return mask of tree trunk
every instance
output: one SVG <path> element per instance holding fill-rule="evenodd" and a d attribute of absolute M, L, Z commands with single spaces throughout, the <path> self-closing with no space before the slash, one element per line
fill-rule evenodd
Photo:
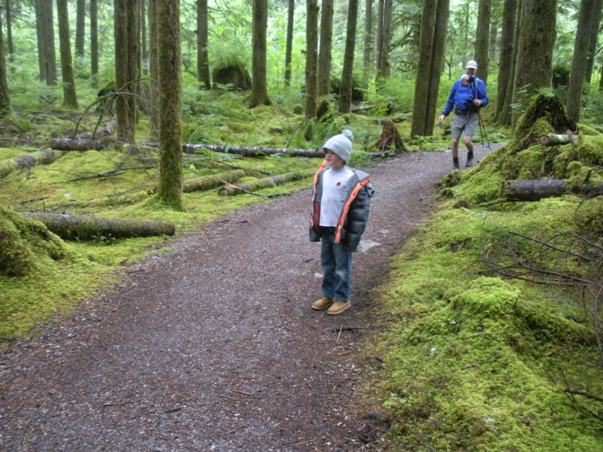
<path fill-rule="evenodd" d="M 490 26 L 489 43 L 489 61 L 495 61 L 496 57 L 497 44 L 498 38 L 499 25 L 498 21 L 492 21 Z"/>
<path fill-rule="evenodd" d="M 37 0 L 36 5 L 36 10 L 38 35 L 38 52 L 40 56 L 40 79 L 46 81 L 46 84 L 50 86 L 55 84 L 57 80 L 56 61 L 56 55 L 54 41 L 53 2 L 50 0 Z"/>
<path fill-rule="evenodd" d="M 593 16 L 596 0 L 581 0 L 577 29 L 571 67 L 569 84 L 567 94 L 567 113 L 570 119 L 576 122 L 579 122 L 582 95 L 587 68 L 587 60 L 591 37 L 591 27 L 594 21 L 592 17 Z"/>
<path fill-rule="evenodd" d="M 423 5 L 420 29 L 418 66 L 415 84 L 411 133 L 412 137 L 425 135 L 425 129 L 430 81 L 430 73 L 432 66 L 435 19 L 437 0 L 424 0 Z"/>
<path fill-rule="evenodd" d="M 358 0 L 349 0 L 348 15 L 347 29 L 343 68 L 340 93 L 339 108 L 339 113 L 349 113 L 351 106 L 352 89 L 353 83 L 353 69 L 357 23 L 358 7 Z"/>
<path fill-rule="evenodd" d="M 479 0 L 478 17 L 478 22 L 476 35 L 475 58 L 479 66 L 479 77 L 487 84 L 489 59 L 489 37 L 491 13 L 491 0 Z"/>
<path fill-rule="evenodd" d="M 7 79 L 6 60 L 4 52 L 3 35 L 2 18 L 0 13 L 0 118 L 7 116 L 10 112 L 10 101 L 8 89 Z"/>
<path fill-rule="evenodd" d="M 91 84 L 95 89 L 98 85 L 99 57 L 98 36 L 98 13 L 97 0 L 90 0 L 90 43 L 91 65 Z"/>
<path fill-rule="evenodd" d="M 515 75 L 517 64 L 517 58 L 519 47 L 519 40 L 521 25 L 523 18 L 523 0 L 517 0 L 516 14 L 515 19 L 515 28 L 513 38 L 513 51 L 511 59 L 511 67 L 509 73 L 509 77 L 505 93 L 505 103 L 499 115 L 498 120 L 500 124 L 511 126 L 513 118 L 512 106 L 515 84 Z"/>
<path fill-rule="evenodd" d="M 595 0 L 594 10 L 593 10 L 591 26 L 591 33 L 589 49 L 587 57 L 587 68 L 586 73 L 585 80 L 589 85 L 592 79 L 592 75 L 594 64 L 595 54 L 597 49 L 599 30 L 601 19 L 603 0 Z"/>
<path fill-rule="evenodd" d="M 291 76 L 292 47 L 293 37 L 294 16 L 295 4 L 295 0 L 288 0 L 288 18 L 287 25 L 286 46 L 285 63 L 285 67 L 284 78 L 285 86 L 290 86 Z"/>
<path fill-rule="evenodd" d="M 260 105 L 269 105 L 270 103 L 267 92 L 266 59 L 266 49 L 267 11 L 267 0 L 253 0 L 252 41 L 252 89 L 250 103 L 250 107 L 254 107 Z"/>
<path fill-rule="evenodd" d="M 382 46 L 383 23 L 383 19 L 384 5 L 385 0 L 379 0 L 378 4 L 377 19 L 376 45 L 375 64 L 375 68 L 377 75 L 379 72 L 379 66 L 381 58 Z"/>
<path fill-rule="evenodd" d="M 140 0 L 127 0 L 127 47 L 128 57 L 127 74 L 128 92 L 132 94 L 126 98 L 128 105 L 128 111 L 132 137 L 133 142 L 135 138 L 135 128 L 137 121 L 137 111 L 138 95 L 140 92 L 140 68 L 139 64 L 140 60 Z"/>
<path fill-rule="evenodd" d="M 143 73 L 146 74 L 148 69 L 147 65 L 148 57 L 147 34 L 146 17 L 146 0 L 140 0 L 140 22 L 141 44 L 141 49 L 140 68 Z"/>
<path fill-rule="evenodd" d="M 157 27 L 157 0 L 149 0 L 148 7 L 149 41 L 149 61 L 150 93 L 149 109 L 150 123 L 150 139 L 158 139 L 159 135 L 159 107 L 158 103 L 159 95 L 159 65 Z"/>
<path fill-rule="evenodd" d="M 85 32 L 85 16 L 86 0 L 77 0 L 76 13 L 76 37 L 75 42 L 76 56 L 79 60 L 84 58 Z"/>
<path fill-rule="evenodd" d="M 334 0 L 322 0 L 322 4 L 320 24 L 320 43 L 318 65 L 318 96 L 327 96 L 330 92 L 330 75 L 331 61 L 332 35 L 334 7 Z"/>
<path fill-rule="evenodd" d="M 69 20 L 67 0 L 57 0 L 57 13 L 59 25 L 60 50 L 63 87 L 63 105 L 74 108 L 78 108 L 74 77 L 69 31 Z"/>
<path fill-rule="evenodd" d="M 510 95 L 508 94 L 509 80 L 512 76 L 513 44 L 513 38 L 515 27 L 515 22 L 517 6 L 517 0 L 504 0 L 503 13 L 502 33 L 500 46 L 501 50 L 499 60 L 499 68 L 497 84 L 497 96 L 495 116 L 496 120 L 501 122 L 501 110 L 510 108 Z"/>
<path fill-rule="evenodd" d="M 513 124 L 527 106 L 525 101 L 540 88 L 551 86 L 552 79 L 552 56 L 556 33 L 556 0 L 523 0 L 522 17 L 520 29 L 513 95 L 513 104 L 519 104 L 519 108 L 513 112 Z"/>
<path fill-rule="evenodd" d="M 15 50 L 12 31 L 12 9 L 10 0 L 6 0 L 5 4 L 6 24 L 7 36 L 7 40 L 8 58 L 10 62 L 14 61 Z"/>
<path fill-rule="evenodd" d="M 162 221 L 130 219 L 107 218 L 90 216 L 82 216 L 38 212 L 23 214 L 28 218 L 40 221 L 51 231 L 63 239 L 86 240 L 93 240 L 105 237 L 121 238 L 134 237 L 145 237 L 163 235 L 174 235 L 175 227 L 173 223 Z"/>
<path fill-rule="evenodd" d="M 317 0 L 306 0 L 307 7 L 306 36 L 306 57 L 305 80 L 305 113 L 307 118 L 314 118 L 316 115 L 318 99 L 317 72 L 317 34 L 318 13 L 319 9 Z"/>
<path fill-rule="evenodd" d="M 438 0 L 436 10 L 435 22 L 429 82 L 428 94 L 425 100 L 427 105 L 423 135 L 429 136 L 433 134 L 440 80 L 444 63 L 446 35 L 447 33 L 450 0 Z"/>
<path fill-rule="evenodd" d="M 160 180 L 158 194 L 163 203 L 175 209 L 182 209 L 182 187 L 183 183 L 182 158 L 180 106 L 181 98 L 181 62 L 180 39 L 180 0 L 157 0 L 157 13 L 159 72 L 159 94 L 160 110 L 159 119 L 160 123 L 159 132 L 161 157 L 160 166 Z"/>
<path fill-rule="evenodd" d="M 368 85 L 372 65 L 371 65 L 373 46 L 373 5 L 372 0 L 365 0 L 365 31 L 364 38 L 363 61 L 363 78 L 365 85 Z"/>
<path fill-rule="evenodd" d="M 208 53 L 208 0 L 197 0 L 197 64 L 198 80 L 203 83 L 205 89 L 210 90 L 211 86 Z"/>
<path fill-rule="evenodd" d="M 136 97 L 138 93 L 138 56 L 139 34 L 138 29 L 139 5 L 138 0 L 114 0 L 115 50 L 115 67 L 116 89 L 118 93 L 115 103 L 115 108 L 117 119 L 117 135 L 118 139 L 129 142 L 133 142 L 135 138 L 136 110 Z"/>
<path fill-rule="evenodd" d="M 385 0 L 383 8 L 383 22 L 381 26 L 381 34 L 380 39 L 381 39 L 379 60 L 378 64 L 377 75 L 380 78 L 388 78 L 390 69 L 389 60 L 389 50 L 391 34 L 391 27 L 393 11 L 393 7 L 392 0 Z"/>

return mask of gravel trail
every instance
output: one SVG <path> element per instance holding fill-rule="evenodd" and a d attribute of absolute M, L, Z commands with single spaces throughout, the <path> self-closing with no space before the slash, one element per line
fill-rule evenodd
<path fill-rule="evenodd" d="M 355 450 L 365 447 L 360 439 L 366 422 L 353 394 L 360 377 L 359 339 L 371 330 L 344 328 L 370 326 L 366 308 L 372 304 L 371 290 L 386 273 L 390 256 L 432 208 L 433 183 L 451 168 L 450 152 L 444 153 L 413 153 L 369 167 L 376 191 L 363 244 L 366 250 L 354 254 L 354 286 L 351 310 L 334 318 L 311 310 L 309 306 L 320 294 L 319 244 L 308 242 L 310 192 L 305 190 L 275 201 L 237 211 L 174 243 L 174 253 L 153 256 L 129 269 L 127 278 L 117 288 L 90 301 L 61 323 L 50 325 L 33 340 L 18 342 L 0 352 L 0 449 L 5 451 L 84 450 L 220 450 Z M 476 158 L 484 154 L 478 146 Z"/>

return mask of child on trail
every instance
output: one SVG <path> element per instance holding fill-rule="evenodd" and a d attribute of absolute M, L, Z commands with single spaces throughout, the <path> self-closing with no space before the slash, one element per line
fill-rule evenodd
<path fill-rule="evenodd" d="M 351 305 L 350 299 L 352 283 L 352 252 L 356 250 L 368 219 L 369 211 L 369 200 L 375 191 L 369 183 L 369 175 L 362 171 L 350 168 L 346 164 L 351 154 L 353 136 L 351 131 L 345 129 L 341 134 L 331 137 L 324 145 L 325 159 L 314 178 L 310 232 L 310 241 L 321 241 L 321 264 L 323 269 L 322 296 L 312 304 L 312 309 L 320 311 L 327 310 L 328 315 L 338 315 L 347 310 Z"/>

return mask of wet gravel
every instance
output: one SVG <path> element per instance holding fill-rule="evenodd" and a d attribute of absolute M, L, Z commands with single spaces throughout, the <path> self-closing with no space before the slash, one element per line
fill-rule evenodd
<path fill-rule="evenodd" d="M 319 244 L 308 242 L 310 192 L 306 190 L 281 199 L 235 212 L 174 243 L 174 253 L 155 255 L 129 269 L 127 278 L 113 292 L 102 294 L 77 309 L 71 317 L 47 326 L 35 339 L 17 342 L 0 352 L 0 450 L 148 450 L 159 451 L 186 450 L 355 450 L 377 446 L 362 443 L 369 421 L 354 396 L 363 364 L 357 351 L 363 334 L 371 334 L 368 309 L 373 303 L 372 289 L 386 274 L 389 257 L 424 218 L 432 205 L 433 183 L 450 169 L 450 153 L 413 153 L 369 167 L 376 190 L 362 252 L 355 253 L 352 309 L 335 318 L 311 310 L 309 306 L 320 294 Z"/>

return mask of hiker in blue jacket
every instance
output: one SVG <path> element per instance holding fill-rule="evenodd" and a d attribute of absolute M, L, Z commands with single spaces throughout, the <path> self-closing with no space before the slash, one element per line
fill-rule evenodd
<path fill-rule="evenodd" d="M 453 85 L 447 102 L 439 118 L 440 123 L 450 114 L 454 107 L 455 115 L 451 127 L 452 143 L 451 148 L 454 168 L 459 170 L 458 148 L 461 135 L 464 133 L 464 142 L 468 151 L 467 156 L 466 167 L 471 167 L 474 158 L 472 137 L 477 127 L 479 118 L 479 110 L 488 104 L 488 99 L 485 83 L 479 78 L 475 76 L 478 66 L 476 60 L 469 60 L 466 65 L 466 73 L 458 80 Z"/>

